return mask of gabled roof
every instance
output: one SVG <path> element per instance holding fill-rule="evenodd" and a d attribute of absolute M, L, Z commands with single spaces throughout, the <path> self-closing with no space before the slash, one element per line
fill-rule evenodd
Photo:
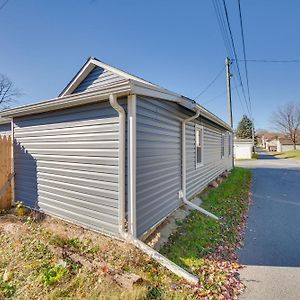
<path fill-rule="evenodd" d="M 124 78 L 126 80 L 134 80 L 134 81 L 143 83 L 148 85 L 151 86 L 159 87 L 159 86 L 155 84 L 136 76 L 117 68 L 107 64 L 93 57 L 90 57 L 78 72 L 72 79 L 59 95 L 59 97 L 64 97 L 62 96 L 70 95 L 80 84 L 96 66 L 109 71 Z"/>
<path fill-rule="evenodd" d="M 193 111 L 199 111 L 202 116 L 224 128 L 232 132 L 233 130 L 227 123 L 197 103 L 193 100 L 168 90 L 160 86 L 128 73 L 104 63 L 94 58 L 89 58 L 87 61 L 65 88 L 58 97 L 48 100 L 7 110 L 0 113 L 0 117 L 17 117 L 56 110 L 100 101 L 104 101 L 108 99 L 109 95 L 114 94 L 120 97 L 126 96 L 132 94 L 141 95 L 173 102 Z M 73 93 L 76 89 L 96 67 L 102 68 L 120 76 L 123 79 L 116 83 L 104 85 L 98 87 L 94 89 L 77 92 Z"/>

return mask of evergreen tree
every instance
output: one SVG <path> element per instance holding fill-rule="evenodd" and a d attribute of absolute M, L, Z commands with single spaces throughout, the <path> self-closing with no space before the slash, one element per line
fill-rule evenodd
<path fill-rule="evenodd" d="M 245 115 L 243 115 L 243 116 L 237 127 L 236 131 L 235 136 L 240 139 L 252 139 L 252 134 L 253 122 Z"/>

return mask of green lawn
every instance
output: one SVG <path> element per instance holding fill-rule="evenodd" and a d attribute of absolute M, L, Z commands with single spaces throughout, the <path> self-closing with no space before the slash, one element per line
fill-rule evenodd
<path fill-rule="evenodd" d="M 230 295 L 234 294 L 240 286 L 227 286 L 230 277 L 237 271 L 238 265 L 235 258 L 235 251 L 242 238 L 241 233 L 246 217 L 249 205 L 249 194 L 251 178 L 251 171 L 241 168 L 235 168 L 228 179 L 218 187 L 201 196 L 203 201 L 202 207 L 215 214 L 221 218 L 221 221 L 216 221 L 205 216 L 199 212 L 193 211 L 172 238 L 168 245 L 162 249 L 162 253 L 175 262 L 199 275 L 201 282 L 205 289 L 217 297 L 224 288 Z"/>
<path fill-rule="evenodd" d="M 220 299 L 220 295 L 225 296 L 221 299 L 234 299 L 242 286 L 236 277 L 239 266 L 232 255 L 236 245 L 240 239 L 240 231 L 248 205 L 248 197 L 251 175 L 249 171 L 241 168 L 235 168 L 228 179 L 217 188 L 211 190 L 203 196 L 204 207 L 222 218 L 220 222 L 215 221 L 196 212 L 192 212 L 188 218 L 183 222 L 178 232 L 172 239 L 169 245 L 162 250 L 169 258 L 200 277 L 201 284 L 197 286 L 192 286 L 168 271 L 139 250 L 130 245 L 62 221 L 32 212 L 28 215 L 19 217 L 14 215 L 14 211 L 0 212 L 0 299 L 73 299 L 131 299 L 172 299 L 176 300 L 189 299 Z M 119 285 L 114 278 L 115 274 L 126 274 L 126 272 L 140 275 L 143 281 L 132 290 Z"/>
<path fill-rule="evenodd" d="M 250 158 L 240 159 L 235 159 L 235 161 L 242 161 L 255 160 L 259 159 L 259 157 L 258 153 L 253 153 L 252 156 L 252 158 L 248 159 Z"/>
<path fill-rule="evenodd" d="M 273 155 L 279 158 L 289 159 L 293 159 L 300 160 L 300 150 L 291 150 L 293 151 L 289 151 L 280 153 L 276 153 Z"/>

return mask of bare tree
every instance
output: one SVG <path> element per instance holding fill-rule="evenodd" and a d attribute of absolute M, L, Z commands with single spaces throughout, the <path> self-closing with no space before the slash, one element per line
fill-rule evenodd
<path fill-rule="evenodd" d="M 11 103 L 16 100 L 17 97 L 21 95 L 20 90 L 16 88 L 13 82 L 6 76 L 2 74 L 0 74 L 0 110 L 2 110 L 10 107 Z"/>
<path fill-rule="evenodd" d="M 272 121 L 276 128 L 282 133 L 286 135 L 292 142 L 295 150 L 296 148 L 297 140 L 300 135 L 300 103 L 290 102 L 282 106 L 278 107 L 273 116 Z"/>

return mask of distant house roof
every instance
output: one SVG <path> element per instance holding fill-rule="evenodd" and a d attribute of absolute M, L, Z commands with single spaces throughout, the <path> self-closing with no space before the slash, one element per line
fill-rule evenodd
<path fill-rule="evenodd" d="M 271 133 L 265 133 L 261 135 L 266 141 L 269 141 L 283 137 L 284 137 L 284 135 L 280 133 L 273 133 L 269 132 Z"/>
<path fill-rule="evenodd" d="M 292 143 L 291 139 L 285 137 L 283 138 L 279 138 L 280 143 L 283 145 L 293 145 L 293 141 Z M 296 144 L 300 144 L 300 137 L 296 140 Z"/>
<path fill-rule="evenodd" d="M 250 143 L 248 142 L 252 143 L 252 139 L 234 139 L 234 142 L 243 143 Z"/>

